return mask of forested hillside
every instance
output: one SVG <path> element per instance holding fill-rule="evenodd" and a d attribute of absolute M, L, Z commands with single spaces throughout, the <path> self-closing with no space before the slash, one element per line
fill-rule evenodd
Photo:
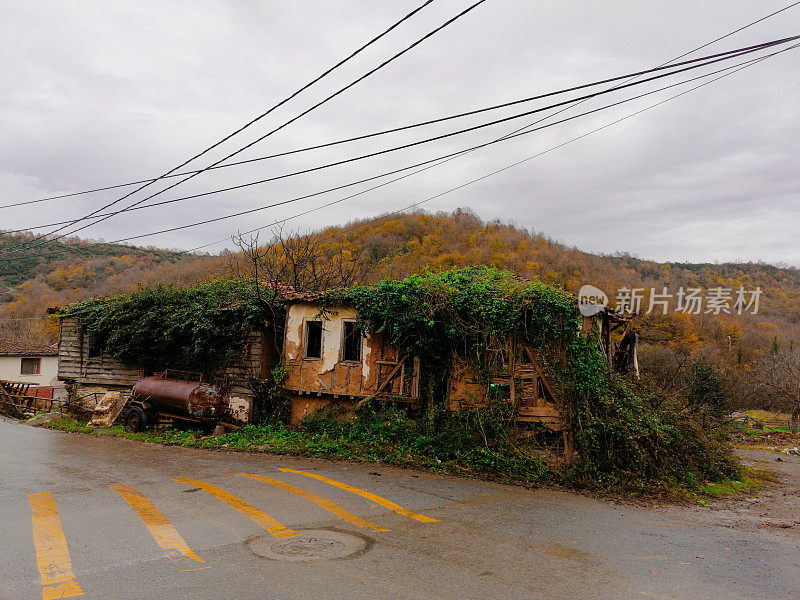
<path fill-rule="evenodd" d="M 181 284 L 202 281 L 213 275 L 213 265 L 220 262 L 218 258 L 190 255 L 154 248 L 141 248 L 71 239 L 43 244 L 32 244 L 33 234 L 0 236 L 0 249 L 11 250 L 0 260 L 0 336 L 39 342 L 53 342 L 57 337 L 57 324 L 44 315 L 48 308 L 100 295 L 111 295 L 135 290 L 141 284 L 152 284 L 163 282 Z"/>
<path fill-rule="evenodd" d="M 174 262 L 182 258 L 181 253 L 153 248 L 148 249 L 112 244 L 89 242 L 75 238 L 70 238 L 63 241 L 40 241 L 32 234 L 21 234 L 0 236 L 0 250 L 3 254 L 3 258 L 0 262 L 0 286 L 13 287 L 38 276 L 51 273 L 55 264 L 80 265 L 97 259 L 120 258 L 125 256 L 127 261 L 146 258 L 154 264 L 165 262 Z"/>
<path fill-rule="evenodd" d="M 651 289 L 676 295 L 681 288 L 762 290 L 757 314 L 700 312 L 695 315 L 674 310 L 674 297 L 665 315 L 660 307 L 639 318 L 642 370 L 663 389 L 676 394 L 698 394 L 699 379 L 713 379 L 721 394 L 738 405 L 753 403 L 785 408 L 796 401 L 800 371 L 796 341 L 800 335 L 800 272 L 796 268 L 755 263 L 693 264 L 651 262 L 628 254 L 594 255 L 559 243 L 539 233 L 499 221 L 485 222 L 467 209 L 449 213 L 413 213 L 331 227 L 307 236 L 281 235 L 276 245 L 250 249 L 250 253 L 219 256 L 182 255 L 174 252 L 71 241 L 58 245 L 58 252 L 25 255 L 3 264 L 0 275 L 5 283 L 0 308 L 0 334 L 46 341 L 57 334 L 52 322 L 41 318 L 46 308 L 93 296 L 129 292 L 141 284 L 170 283 L 184 285 L 232 274 L 251 274 L 252 257 L 268 255 L 306 265 L 303 270 L 259 272 L 258 277 L 272 276 L 296 287 L 330 287 L 400 278 L 426 271 L 435 272 L 477 264 L 495 266 L 575 292 L 585 283 L 606 291 L 613 305 L 619 289 L 643 288 L 642 313 L 647 312 Z M 3 237 L 0 244 L 23 244 L 24 237 Z M 313 272 L 316 280 L 297 280 L 298 272 Z"/>

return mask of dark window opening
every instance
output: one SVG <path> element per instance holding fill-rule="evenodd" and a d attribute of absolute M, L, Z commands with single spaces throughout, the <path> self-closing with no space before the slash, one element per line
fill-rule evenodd
<path fill-rule="evenodd" d="M 23 375 L 37 375 L 41 373 L 41 358 L 21 358 L 21 369 L 20 373 Z"/>
<path fill-rule="evenodd" d="M 88 337 L 88 358 L 101 358 L 103 354 L 103 345 L 99 339 L 96 336 L 90 335 Z"/>
<path fill-rule="evenodd" d="M 343 354 L 342 361 L 361 361 L 361 332 L 357 327 L 355 322 L 350 322 L 344 321 L 344 328 Z"/>
<path fill-rule="evenodd" d="M 508 384 L 497 384 L 493 383 L 489 385 L 493 400 L 510 400 L 511 396 L 511 386 Z"/>
<path fill-rule="evenodd" d="M 305 326 L 305 358 L 321 358 L 322 342 L 322 321 L 306 321 Z"/>

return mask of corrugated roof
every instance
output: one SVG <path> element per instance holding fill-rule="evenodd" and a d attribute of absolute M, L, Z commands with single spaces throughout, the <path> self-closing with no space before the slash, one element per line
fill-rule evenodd
<path fill-rule="evenodd" d="M 56 356 L 58 352 L 57 344 L 50 345 L 33 343 L 7 338 L 0 338 L 0 356 Z"/>

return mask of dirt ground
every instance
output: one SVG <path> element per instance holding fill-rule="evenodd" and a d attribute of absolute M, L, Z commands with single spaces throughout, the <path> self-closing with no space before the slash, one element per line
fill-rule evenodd
<path fill-rule="evenodd" d="M 789 455 L 761 449 L 741 448 L 736 450 L 745 466 L 757 469 L 768 469 L 776 475 L 776 481 L 746 495 L 719 499 L 710 502 L 708 506 L 699 506 L 691 508 L 669 507 L 668 511 L 691 511 L 693 520 L 711 525 L 720 525 L 742 531 L 757 531 L 782 537 L 788 536 L 795 539 L 800 543 L 800 456 Z"/>

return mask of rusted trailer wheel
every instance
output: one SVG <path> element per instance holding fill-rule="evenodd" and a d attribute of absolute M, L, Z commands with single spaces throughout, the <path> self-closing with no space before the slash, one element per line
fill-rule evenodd
<path fill-rule="evenodd" d="M 147 424 L 147 419 L 145 411 L 140 406 L 132 406 L 125 417 L 124 426 L 125 431 L 130 432 L 138 432 L 144 430 Z"/>

